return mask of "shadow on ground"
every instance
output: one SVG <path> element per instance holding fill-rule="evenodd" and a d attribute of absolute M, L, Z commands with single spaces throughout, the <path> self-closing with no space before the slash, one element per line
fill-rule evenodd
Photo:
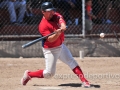
<path fill-rule="evenodd" d="M 64 86 L 77 87 L 81 87 L 82 85 L 83 84 L 75 83 L 69 83 L 65 84 L 61 84 L 57 86 Z M 91 84 L 91 87 L 98 88 L 100 88 L 100 85 L 97 85 Z"/>

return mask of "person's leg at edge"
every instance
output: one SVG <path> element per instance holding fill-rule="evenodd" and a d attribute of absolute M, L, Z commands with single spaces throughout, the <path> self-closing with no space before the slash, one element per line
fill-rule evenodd
<path fill-rule="evenodd" d="M 8 4 L 7 8 L 8 6 L 8 11 L 10 15 L 10 22 L 12 23 L 16 22 L 16 14 L 15 9 L 14 2 L 9 1 Z"/>
<path fill-rule="evenodd" d="M 23 21 L 23 19 L 25 14 L 26 8 L 26 1 L 22 1 L 18 4 L 19 6 L 19 11 L 18 18 L 17 22 L 20 23 L 24 22 Z"/>

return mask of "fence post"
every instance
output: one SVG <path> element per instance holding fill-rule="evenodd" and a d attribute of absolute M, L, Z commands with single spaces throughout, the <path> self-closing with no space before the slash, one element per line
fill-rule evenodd
<path fill-rule="evenodd" d="M 82 33 L 84 39 L 85 37 L 85 0 L 82 0 Z"/>

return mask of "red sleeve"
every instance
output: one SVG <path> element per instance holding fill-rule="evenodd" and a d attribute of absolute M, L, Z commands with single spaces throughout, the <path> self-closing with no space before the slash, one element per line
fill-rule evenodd
<path fill-rule="evenodd" d="M 59 15 L 59 24 L 64 23 L 65 23 L 65 21 L 61 15 Z"/>
<path fill-rule="evenodd" d="M 57 20 L 59 24 L 64 23 L 66 23 L 63 17 L 63 16 L 58 13 L 56 13 L 57 17 L 58 20 Z"/>

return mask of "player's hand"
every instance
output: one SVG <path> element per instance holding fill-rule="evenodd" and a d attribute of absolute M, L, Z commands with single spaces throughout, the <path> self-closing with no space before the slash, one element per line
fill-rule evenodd
<path fill-rule="evenodd" d="M 57 29 L 56 31 L 55 29 L 55 34 L 58 35 L 60 35 L 62 31 L 62 29 Z"/>

